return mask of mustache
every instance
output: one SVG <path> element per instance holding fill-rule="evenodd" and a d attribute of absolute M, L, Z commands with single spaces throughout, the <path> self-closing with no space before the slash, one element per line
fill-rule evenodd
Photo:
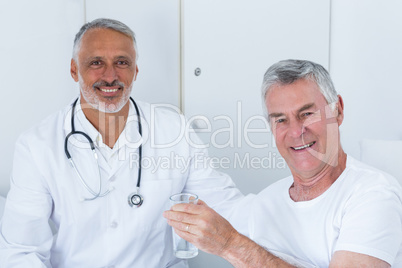
<path fill-rule="evenodd" d="M 114 80 L 114 81 L 110 83 L 106 81 L 102 80 L 102 81 L 95 82 L 93 85 L 94 90 L 97 86 L 98 88 L 101 87 L 110 87 L 117 86 L 125 88 L 125 84 L 124 83 L 117 80 Z"/>

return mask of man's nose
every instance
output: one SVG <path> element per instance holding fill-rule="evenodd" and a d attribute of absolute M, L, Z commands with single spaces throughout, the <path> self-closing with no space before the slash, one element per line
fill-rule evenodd
<path fill-rule="evenodd" d="M 288 133 L 291 137 L 298 138 L 302 136 L 306 131 L 306 126 L 305 126 L 303 121 L 299 120 L 292 120 L 289 125 L 289 128 Z"/>
<path fill-rule="evenodd" d="M 111 83 L 117 79 L 117 74 L 115 66 L 111 65 L 107 65 L 104 70 L 103 75 L 103 80 L 108 81 L 106 82 Z"/>

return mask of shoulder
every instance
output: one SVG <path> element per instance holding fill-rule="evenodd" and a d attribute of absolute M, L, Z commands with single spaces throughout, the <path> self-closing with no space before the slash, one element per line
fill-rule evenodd
<path fill-rule="evenodd" d="M 188 141 L 194 141 L 195 144 L 198 144 L 198 138 L 194 136 L 184 116 L 181 112 L 179 108 L 171 104 L 164 103 L 152 104 L 140 101 L 136 101 L 137 104 L 140 110 L 142 127 L 144 132 L 143 134 L 146 139 L 151 141 L 151 144 L 163 147 L 168 147 L 181 144 L 183 146 L 188 146 Z M 191 140 L 188 139 L 191 135 Z"/>
<path fill-rule="evenodd" d="M 50 143 L 58 137 L 60 136 L 64 137 L 65 127 L 70 126 L 71 120 L 67 117 L 71 108 L 70 105 L 57 112 L 50 115 L 32 127 L 20 134 L 19 138 L 17 140 L 17 144 L 27 144 L 34 145 L 39 143 L 43 144 Z"/>
<path fill-rule="evenodd" d="M 346 184 L 353 185 L 356 187 L 365 189 L 366 191 L 370 190 L 379 189 L 391 189 L 399 193 L 402 193 L 402 189 L 399 183 L 394 177 L 389 174 L 385 172 L 368 165 L 353 158 L 348 155 L 347 166 L 344 172 L 344 180 Z"/>
<path fill-rule="evenodd" d="M 402 220 L 402 192 L 399 183 L 390 175 L 354 159 L 348 156 L 347 166 L 341 179 L 341 188 L 337 189 L 338 196 L 345 199 L 342 206 L 339 211 L 341 229 L 335 249 L 335 251 L 341 250 L 359 253 L 371 256 L 385 261 L 389 263 L 393 263 L 397 254 L 400 249 L 402 238 L 401 224 Z M 378 238 L 381 233 L 381 239 Z"/>
<path fill-rule="evenodd" d="M 275 197 L 288 193 L 288 191 L 293 182 L 293 176 L 289 176 L 287 177 L 279 180 L 270 185 L 260 192 L 256 197 L 260 200 L 266 199 L 268 198 L 275 201 Z"/>
<path fill-rule="evenodd" d="M 397 218 L 400 220 L 402 216 L 402 188 L 395 178 L 388 174 L 363 163 L 352 158 L 348 158 L 347 167 L 341 177 L 336 189 L 337 197 L 342 198 L 343 210 L 344 214 L 353 222 L 359 218 L 362 219 L 367 217 L 371 219 L 372 215 L 379 217 L 386 221 L 390 218 Z"/>
<path fill-rule="evenodd" d="M 176 121 L 177 120 L 179 121 L 184 120 L 184 116 L 181 111 L 178 107 L 172 104 L 166 103 L 149 103 L 135 100 L 140 110 L 142 115 L 145 119 L 147 121 L 156 120 L 161 121 L 159 120 L 167 119 Z"/>
<path fill-rule="evenodd" d="M 13 177 L 17 180 L 28 180 L 32 179 L 32 184 L 36 175 L 42 177 L 46 172 L 50 172 L 50 162 L 53 169 L 56 167 L 54 164 L 60 157 L 64 157 L 64 144 L 65 136 L 64 121 L 68 122 L 70 127 L 71 120 L 65 120 L 66 116 L 65 115 L 68 109 L 64 109 L 49 116 L 36 125 L 21 134 L 16 142 L 14 151 L 13 172 Z"/>

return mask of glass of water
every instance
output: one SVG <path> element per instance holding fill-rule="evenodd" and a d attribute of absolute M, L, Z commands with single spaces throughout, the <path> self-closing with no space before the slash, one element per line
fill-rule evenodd
<path fill-rule="evenodd" d="M 192 258 L 198 255 L 198 249 L 192 244 L 182 238 L 176 234 L 174 230 L 172 228 L 173 239 L 173 243 L 174 255 L 178 258 L 187 259 Z M 179 194 L 172 195 L 170 198 L 170 202 L 171 206 L 181 203 L 189 203 L 196 204 L 198 201 L 198 196 L 194 194 L 186 193 L 177 193 Z"/>

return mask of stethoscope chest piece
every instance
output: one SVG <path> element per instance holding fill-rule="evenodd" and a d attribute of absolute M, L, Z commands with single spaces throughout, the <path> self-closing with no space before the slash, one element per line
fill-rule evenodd
<path fill-rule="evenodd" d="M 128 196 L 128 204 L 132 207 L 137 206 L 135 207 L 140 207 L 143 203 L 143 198 L 140 194 L 136 193 L 133 193 Z"/>

